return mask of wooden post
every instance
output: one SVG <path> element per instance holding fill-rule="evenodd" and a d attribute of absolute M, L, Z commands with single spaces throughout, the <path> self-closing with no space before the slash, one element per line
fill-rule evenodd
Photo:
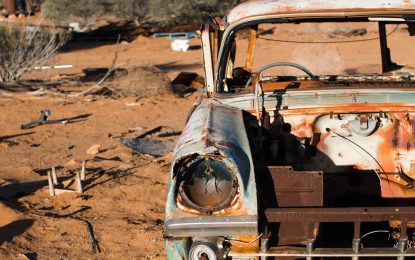
<path fill-rule="evenodd" d="M 81 194 L 83 193 L 82 183 L 81 179 L 80 174 L 78 171 L 76 174 L 77 191 L 77 192 Z"/>
<path fill-rule="evenodd" d="M 52 167 L 52 175 L 53 185 L 57 185 L 58 183 L 56 172 L 56 171 L 55 167 Z"/>
<path fill-rule="evenodd" d="M 85 176 L 86 166 L 86 162 L 85 159 L 82 163 L 81 175 L 80 177 L 82 181 L 85 181 Z"/>
<path fill-rule="evenodd" d="M 49 170 L 47 173 L 49 188 L 50 196 L 55 196 L 55 194 L 56 196 L 55 191 L 52 179 L 51 173 Z"/>

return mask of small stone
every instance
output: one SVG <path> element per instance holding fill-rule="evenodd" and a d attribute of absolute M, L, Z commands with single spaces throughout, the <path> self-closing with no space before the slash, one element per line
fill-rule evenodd
<path fill-rule="evenodd" d="M 87 150 L 86 154 L 87 152 L 87 155 L 96 155 L 100 153 L 100 150 L 101 146 L 97 144 L 92 146 Z"/>

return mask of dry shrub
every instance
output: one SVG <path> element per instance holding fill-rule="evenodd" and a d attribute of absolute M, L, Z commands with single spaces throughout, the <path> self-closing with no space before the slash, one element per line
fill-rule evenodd
<path fill-rule="evenodd" d="M 132 21 L 138 26 L 149 26 L 160 29 L 168 27 L 192 23 L 200 23 L 211 17 L 224 15 L 230 8 L 241 2 L 241 0 L 182 0 L 178 1 L 174 0 L 170 1 L 160 0 L 79 0 L 45 0 L 42 6 L 42 10 L 46 17 L 60 21 L 65 20 L 72 20 L 78 18 L 83 18 L 85 22 L 94 18 L 100 17 L 103 15 L 113 15 L 121 19 L 128 21 Z"/>
<path fill-rule="evenodd" d="M 0 25 L 0 82 L 9 82 L 19 80 L 23 74 L 37 66 L 41 66 L 45 64 L 69 38 L 69 33 L 65 31 L 52 27 L 30 26 L 12 23 L 10 24 Z"/>
<path fill-rule="evenodd" d="M 144 66 L 142 67 L 129 67 L 125 69 L 119 70 L 116 71 L 114 77 L 109 84 L 112 88 L 119 92 L 122 95 L 127 96 L 131 96 L 139 98 L 163 95 L 171 93 L 171 88 L 170 81 L 166 74 L 155 67 Z"/>

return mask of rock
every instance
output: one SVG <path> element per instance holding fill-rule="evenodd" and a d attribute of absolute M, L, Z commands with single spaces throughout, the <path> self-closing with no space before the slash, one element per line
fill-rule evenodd
<path fill-rule="evenodd" d="M 86 154 L 87 152 L 87 155 L 96 155 L 100 153 L 100 150 L 101 146 L 97 144 L 92 146 L 87 150 Z"/>
<path fill-rule="evenodd" d="M 129 103 L 126 103 L 126 106 L 132 107 L 133 106 L 141 106 L 144 104 L 137 102 L 133 102 Z"/>

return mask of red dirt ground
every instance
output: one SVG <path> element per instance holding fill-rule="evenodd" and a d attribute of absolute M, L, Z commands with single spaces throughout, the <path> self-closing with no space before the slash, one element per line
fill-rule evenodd
<path fill-rule="evenodd" d="M 186 116 L 197 95 L 184 99 L 170 95 L 137 99 L 131 97 L 114 99 L 105 97 L 85 98 L 66 98 L 47 96 L 36 97 L 29 94 L 21 94 L 10 97 L 0 95 L 0 136 L 3 140 L 0 144 L 0 259 L 25 259 L 21 254 L 42 259 L 164 259 L 163 230 L 164 209 L 171 154 L 158 159 L 135 153 L 120 145 L 120 134 L 131 138 L 157 126 L 164 126 L 179 131 L 184 127 Z M 201 50 L 191 50 L 185 53 L 171 52 L 169 40 L 140 37 L 132 42 L 118 45 L 95 42 L 71 43 L 66 50 L 58 54 L 48 65 L 73 64 L 74 69 L 38 71 L 27 74 L 25 78 L 49 79 L 64 74 L 79 73 L 85 68 L 108 67 L 111 63 L 115 50 L 119 48 L 119 64 L 129 60 L 129 65 L 153 65 L 164 71 L 172 80 L 180 71 L 194 71 L 203 76 Z M 360 59 L 365 60 L 364 65 L 371 70 L 375 70 L 378 63 L 378 42 L 359 42 L 360 51 L 355 52 L 356 44 L 339 44 L 327 49 L 330 53 L 321 50 L 321 45 L 295 46 L 285 43 L 275 46 L 270 42 L 263 43 L 257 50 L 260 55 L 256 62 L 260 64 L 276 61 L 286 61 L 293 58 L 300 62 L 306 53 L 312 61 L 319 58 L 336 56 L 334 67 L 342 63 L 342 69 L 347 68 L 359 69 Z M 88 161 L 85 191 L 83 195 L 67 194 L 52 198 L 48 193 L 46 171 L 53 166 L 58 167 L 58 176 L 71 177 L 70 171 L 79 169 L 81 160 L 90 160 L 94 157 L 86 154 L 88 148 L 97 144 L 101 146 L 100 157 L 108 158 L 119 157 L 119 161 Z M 51 119 L 91 114 L 80 121 L 64 125 L 45 125 L 22 131 L 20 125 L 38 117 L 42 109 L 49 109 L 53 112 Z M 403 47 L 411 44 L 406 32 L 400 30 L 392 36 L 396 51 L 393 55 L 402 63 L 414 61 L 414 52 L 407 52 Z M 297 35 L 287 27 L 266 37 L 298 37 L 310 40 L 317 38 L 314 34 Z M 86 224 L 83 220 L 90 222 L 102 252 L 93 255 Z M 331 65 L 311 62 L 312 70 Z M 126 106 L 132 102 L 141 102 L 142 106 Z M 372 31 L 363 37 L 377 37 Z M 198 40 L 192 40 L 192 45 L 198 46 Z M 140 129 L 127 134 L 133 128 Z M 304 28 L 305 33 L 313 28 Z M 355 53 L 350 58 L 343 57 Z"/>

